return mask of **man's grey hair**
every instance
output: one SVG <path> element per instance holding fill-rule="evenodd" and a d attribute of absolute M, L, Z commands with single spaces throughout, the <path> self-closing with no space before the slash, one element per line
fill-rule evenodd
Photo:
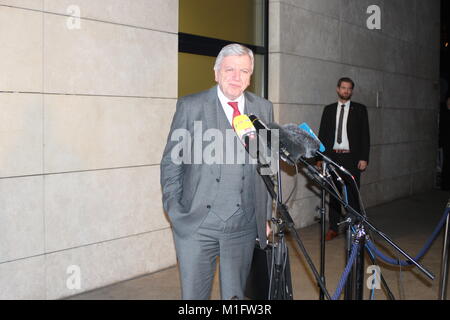
<path fill-rule="evenodd" d="M 222 48 L 217 57 L 215 63 L 214 67 L 214 71 L 219 71 L 221 67 L 222 61 L 225 57 L 230 56 L 240 56 L 247 55 L 250 57 L 251 61 L 251 66 L 252 70 L 251 70 L 253 73 L 254 65 L 254 55 L 251 49 L 248 48 L 242 45 L 234 43 L 235 44 L 230 44 Z"/>

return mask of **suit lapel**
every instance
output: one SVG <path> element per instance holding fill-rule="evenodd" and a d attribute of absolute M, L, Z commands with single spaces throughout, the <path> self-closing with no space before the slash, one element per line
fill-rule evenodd
<path fill-rule="evenodd" d="M 245 100 L 245 105 L 244 112 L 247 116 L 252 114 L 258 117 L 259 118 L 261 117 L 259 105 L 255 103 L 254 99 L 251 95 L 246 92 L 244 92 Z M 244 167 L 244 168 L 249 178 L 244 181 L 245 190 L 249 190 L 249 188 L 254 188 L 255 183 L 256 169 L 256 165 L 248 165 Z"/>
<path fill-rule="evenodd" d="M 350 102 L 348 117 L 347 122 L 347 132 L 348 136 L 350 135 L 349 128 L 353 128 L 354 126 L 352 125 L 354 121 L 355 115 L 355 104 L 354 106 L 353 102 Z"/>
<path fill-rule="evenodd" d="M 218 120 L 217 115 L 218 108 L 220 104 L 217 94 L 217 86 L 215 86 L 208 91 L 207 98 L 204 103 L 203 107 L 204 123 L 203 121 L 204 130 L 211 128 L 218 128 Z M 207 126 L 208 128 L 205 127 Z"/>
<path fill-rule="evenodd" d="M 253 114 L 259 117 L 262 116 L 258 113 L 260 113 L 260 111 L 257 104 L 254 103 L 254 100 L 251 95 L 249 95 L 246 91 L 244 94 L 245 100 L 245 104 L 244 113 L 247 115 Z"/>
<path fill-rule="evenodd" d="M 218 119 L 218 111 L 220 104 L 217 93 L 217 86 L 215 86 L 208 91 L 206 99 L 203 105 L 203 120 L 202 124 L 203 128 L 203 132 L 211 128 L 215 129 L 219 128 Z M 216 177 L 221 175 L 220 165 L 214 164 L 206 166 L 209 168 L 211 175 Z"/>
<path fill-rule="evenodd" d="M 336 130 L 336 123 L 337 111 L 339 106 L 339 102 L 337 102 L 334 106 L 334 108 L 332 108 L 332 112 L 330 114 L 330 129 L 333 129 L 329 132 L 332 132 L 332 135 L 333 139 L 332 144 L 334 145 L 335 134 Z"/>

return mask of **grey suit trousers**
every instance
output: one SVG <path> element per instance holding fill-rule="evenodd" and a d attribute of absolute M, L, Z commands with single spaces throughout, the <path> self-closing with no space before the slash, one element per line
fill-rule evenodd
<path fill-rule="evenodd" d="M 255 215 L 247 216 L 241 209 L 226 221 L 221 220 L 213 211 L 209 212 L 197 232 L 186 238 L 182 238 L 174 233 L 174 237 L 181 281 L 182 299 L 193 300 L 205 300 L 210 299 L 213 281 L 216 268 L 216 258 L 220 255 L 220 262 L 219 271 L 220 277 L 221 299 L 226 300 L 233 298 L 243 299 L 246 282 L 250 270 L 257 231 Z"/>

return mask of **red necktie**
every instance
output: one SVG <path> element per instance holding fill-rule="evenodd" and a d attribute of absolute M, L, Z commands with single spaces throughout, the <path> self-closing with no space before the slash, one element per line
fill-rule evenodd
<path fill-rule="evenodd" d="M 232 125 L 234 128 L 233 121 L 236 116 L 242 115 L 241 114 L 238 108 L 238 102 L 228 102 L 228 106 L 229 104 L 233 109 L 233 114 Z"/>

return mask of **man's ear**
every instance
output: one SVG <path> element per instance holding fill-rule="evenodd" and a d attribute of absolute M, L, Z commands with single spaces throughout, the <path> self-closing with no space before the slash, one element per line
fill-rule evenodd
<path fill-rule="evenodd" d="M 215 81 L 218 82 L 218 71 L 214 71 L 215 77 Z"/>

